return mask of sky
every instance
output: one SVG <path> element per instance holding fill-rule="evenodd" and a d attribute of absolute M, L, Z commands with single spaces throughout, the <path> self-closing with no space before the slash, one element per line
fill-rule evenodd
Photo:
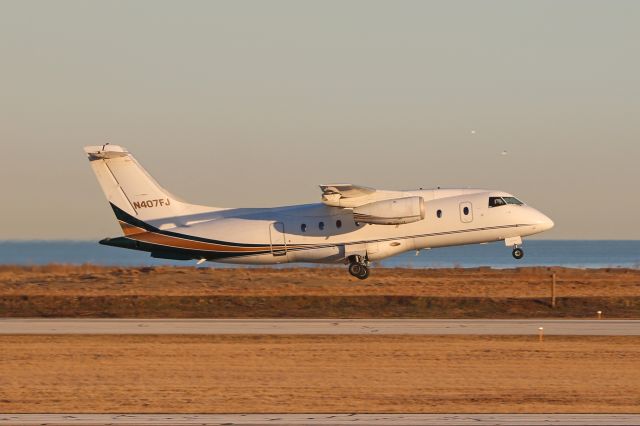
<path fill-rule="evenodd" d="M 640 165 L 640 2 L 630 1 L 178 1 L 0 1 L 0 175 L 2 203 L 0 239 L 96 239 L 121 233 L 83 153 L 82 146 L 108 143 L 126 146 L 163 186 L 190 202 L 222 207 L 273 206 L 320 201 L 319 183 L 348 182 L 385 189 L 410 189 L 435 186 L 487 188 L 509 191 L 551 217 L 557 226 L 541 238 L 554 239 L 640 239 Z"/>

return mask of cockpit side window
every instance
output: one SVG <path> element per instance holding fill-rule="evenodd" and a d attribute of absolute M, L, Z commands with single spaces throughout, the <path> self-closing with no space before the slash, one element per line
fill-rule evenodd
<path fill-rule="evenodd" d="M 501 197 L 489 197 L 489 208 L 502 206 L 507 204 L 503 198 Z"/>
<path fill-rule="evenodd" d="M 514 197 L 503 197 L 504 201 L 508 204 L 517 205 L 523 205 L 523 203 L 521 201 Z"/>

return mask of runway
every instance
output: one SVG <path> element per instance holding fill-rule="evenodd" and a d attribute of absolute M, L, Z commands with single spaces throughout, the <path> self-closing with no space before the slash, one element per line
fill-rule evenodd
<path fill-rule="evenodd" d="M 635 336 L 640 336 L 640 320 L 546 320 L 542 319 L 524 320 L 477 320 L 427 319 L 377 319 L 363 320 L 341 319 L 45 319 L 0 319 L 0 334 L 44 334 L 48 335 L 65 334 L 194 334 L 202 335 L 213 334 L 320 335 L 529 335 L 538 334 L 541 326 L 545 335 Z"/>
<path fill-rule="evenodd" d="M 618 414 L 4 414 L 0 414 L 0 425 L 32 426 L 39 425 L 213 425 L 317 425 L 329 425 L 334 426 L 343 425 L 364 424 L 374 426 L 420 425 L 431 426 L 439 425 L 448 426 L 486 425 L 499 426 L 566 426 L 577 425 L 608 426 L 636 425 L 640 424 L 640 415 Z"/>

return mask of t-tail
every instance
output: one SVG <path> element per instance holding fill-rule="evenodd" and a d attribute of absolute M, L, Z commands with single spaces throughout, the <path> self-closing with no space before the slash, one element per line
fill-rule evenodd
<path fill-rule="evenodd" d="M 222 209 L 191 204 L 185 202 L 174 196 L 157 183 L 125 148 L 115 145 L 105 145 L 101 146 L 88 146 L 84 148 L 88 156 L 92 168 L 105 195 L 110 203 L 123 230 L 124 236 L 147 231 L 143 228 L 151 227 L 160 229 L 174 227 L 183 224 L 186 220 L 200 214 L 216 211 Z"/>

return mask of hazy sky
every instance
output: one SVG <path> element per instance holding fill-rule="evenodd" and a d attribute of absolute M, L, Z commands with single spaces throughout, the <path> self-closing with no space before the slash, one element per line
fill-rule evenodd
<path fill-rule="evenodd" d="M 162 185 L 189 201 L 218 206 L 269 206 L 319 201 L 318 184 L 339 181 L 390 189 L 426 187 L 485 187 L 510 191 L 555 219 L 556 228 L 543 237 L 579 239 L 640 239 L 640 2 L 632 1 L 315 1 L 190 1 L 0 1 L 0 180 L 2 187 L 1 239 L 96 239 L 121 233 L 82 151 L 82 146 L 109 142 L 126 146 Z"/>

